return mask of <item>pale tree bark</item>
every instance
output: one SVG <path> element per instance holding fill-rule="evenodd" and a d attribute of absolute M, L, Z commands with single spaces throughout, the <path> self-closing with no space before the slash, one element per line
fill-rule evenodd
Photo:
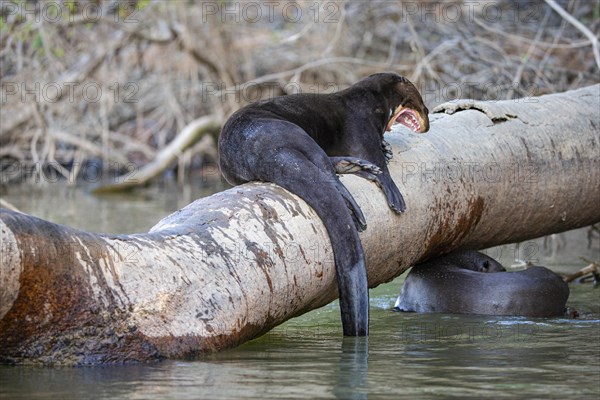
<path fill-rule="evenodd" d="M 149 360 L 162 357 L 182 357 L 232 347 L 255 337 L 290 318 L 326 304 L 337 296 L 332 254 L 326 230 L 314 212 L 298 197 L 272 184 L 251 183 L 201 199 L 160 221 L 148 234 L 102 235 L 84 232 L 11 211 L 1 211 L 2 250 L 0 304 L 0 357 L 4 362 L 27 363 L 86 364 Z M 389 281 L 416 262 L 460 247 L 481 248 L 524 240 L 600 222 L 600 157 L 600 85 L 574 91 L 517 101 L 483 102 L 464 101 L 438 107 L 431 117 L 431 132 L 420 136 L 403 130 L 387 136 L 395 154 L 389 168 L 409 207 L 402 216 L 391 212 L 381 191 L 372 183 L 351 175 L 342 178 L 367 217 L 368 227 L 361 235 L 367 259 L 370 287 Z"/>

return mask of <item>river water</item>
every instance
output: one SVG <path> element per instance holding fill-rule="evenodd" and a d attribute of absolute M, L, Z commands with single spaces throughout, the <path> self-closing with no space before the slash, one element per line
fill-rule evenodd
<path fill-rule="evenodd" d="M 371 290 L 371 312 L 370 335 L 368 339 L 341 338 L 338 306 L 336 302 L 286 322 L 260 338 L 233 349 L 191 360 L 170 360 L 151 364 L 102 367 L 65 368 L 16 367 L 0 366 L 0 399 L 220 399 L 319 398 L 362 399 L 394 398 L 427 399 L 433 398 L 600 399 L 600 290 L 589 284 L 572 284 L 568 305 L 578 310 L 580 318 L 530 319 L 532 318 L 399 313 L 391 310 L 404 276 L 394 281 Z M 127 233 L 146 231 L 161 218 L 193 201 L 223 187 L 198 188 L 152 187 L 133 195 L 98 197 L 88 194 L 85 190 L 55 184 L 40 186 L 12 186 L 5 188 L 2 197 L 25 212 L 52 221 L 96 232 Z M 500 259 L 506 266 L 516 257 L 532 259 L 562 273 L 573 272 L 585 266 L 579 257 L 600 258 L 600 244 L 596 237 L 588 248 L 587 230 L 581 229 L 547 239 L 490 249 L 487 253 Z"/>

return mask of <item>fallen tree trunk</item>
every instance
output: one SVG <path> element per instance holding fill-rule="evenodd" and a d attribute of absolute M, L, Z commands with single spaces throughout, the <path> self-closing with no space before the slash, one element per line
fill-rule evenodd
<path fill-rule="evenodd" d="M 299 198 L 272 184 L 251 183 L 204 198 L 161 220 L 148 234 L 106 235 L 87 233 L 4 209 L 1 214 L 2 252 L 0 302 L 0 359 L 6 363 L 87 364 L 149 360 L 162 357 L 185 357 L 235 346 L 259 335 L 290 318 L 330 302 L 337 294 L 332 254 L 326 230 L 314 212 Z M 391 212 L 381 191 L 372 183 L 351 175 L 342 178 L 362 208 L 369 226 L 360 236 L 366 253 L 370 287 L 392 280 L 413 263 L 460 247 L 483 248 L 572 229 L 600 221 L 600 196 L 599 133 L 600 85 L 574 91 L 519 101 L 483 102 L 466 101 L 439 106 L 431 117 L 431 132 L 422 136 L 406 132 L 387 136 L 395 154 L 389 169 L 409 205 L 407 212 L 399 216 Z"/>

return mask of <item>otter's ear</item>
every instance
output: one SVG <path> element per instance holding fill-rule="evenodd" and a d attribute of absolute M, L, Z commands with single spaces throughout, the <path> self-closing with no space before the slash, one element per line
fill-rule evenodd
<path fill-rule="evenodd" d="M 401 75 L 395 74 L 395 78 L 401 83 L 404 83 L 409 82 L 407 78 Z"/>
<path fill-rule="evenodd" d="M 483 271 L 486 272 L 489 270 L 490 265 L 489 261 L 485 260 L 487 261 L 484 261 L 483 266 Z"/>
<path fill-rule="evenodd" d="M 404 105 L 410 98 L 415 96 L 420 97 L 414 86 L 407 80 L 403 79 L 402 81 L 395 83 L 394 87 L 396 94 L 401 102 L 400 104 Z"/>

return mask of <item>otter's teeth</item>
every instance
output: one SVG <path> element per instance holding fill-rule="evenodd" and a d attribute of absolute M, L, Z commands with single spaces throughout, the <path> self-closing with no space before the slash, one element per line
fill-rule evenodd
<path fill-rule="evenodd" d="M 410 128 L 414 131 L 416 132 L 419 130 L 420 126 L 419 122 L 416 119 L 411 113 L 407 113 L 403 115 L 403 124 Z"/>

